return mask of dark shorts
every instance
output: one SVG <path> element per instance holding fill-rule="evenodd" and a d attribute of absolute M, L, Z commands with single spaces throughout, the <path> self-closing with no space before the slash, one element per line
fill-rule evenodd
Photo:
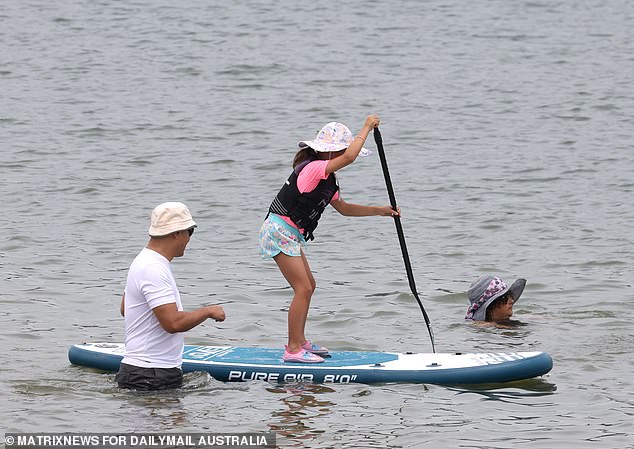
<path fill-rule="evenodd" d="M 120 368 L 115 378 L 120 388 L 132 389 L 142 391 L 162 390 L 164 389 L 177 388 L 182 386 L 183 378 L 182 370 L 179 368 L 145 368 L 121 363 Z"/>

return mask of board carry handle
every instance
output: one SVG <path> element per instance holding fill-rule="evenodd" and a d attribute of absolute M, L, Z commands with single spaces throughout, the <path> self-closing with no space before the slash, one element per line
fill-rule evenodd
<path fill-rule="evenodd" d="M 435 354 L 435 348 L 434 337 L 429 317 L 418 294 L 406 245 L 404 233 L 399 215 L 393 216 L 397 232 L 409 284 L 411 291 L 418 303 L 421 310 L 430 336 L 432 349 Z M 373 131 L 381 163 L 383 173 L 392 209 L 396 211 L 398 210 L 395 196 L 390 177 L 383 145 L 382 136 L 377 126 Z"/>

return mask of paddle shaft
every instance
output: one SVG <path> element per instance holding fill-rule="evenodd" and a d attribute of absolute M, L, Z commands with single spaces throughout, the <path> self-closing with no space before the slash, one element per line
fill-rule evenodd
<path fill-rule="evenodd" d="M 411 291 L 418 303 L 422 312 L 430 336 L 433 353 L 436 353 L 435 348 L 434 337 L 429 318 L 419 297 L 416 286 L 406 245 L 405 238 L 400 218 L 400 216 L 393 216 L 405 266 Z M 391 206 L 397 212 L 397 203 L 392 185 L 382 141 L 382 137 L 378 128 L 374 128 L 374 137 L 377 147 L 388 192 Z"/>

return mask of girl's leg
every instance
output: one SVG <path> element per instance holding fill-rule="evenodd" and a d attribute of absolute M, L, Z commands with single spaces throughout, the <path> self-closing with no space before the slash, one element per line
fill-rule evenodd
<path fill-rule="evenodd" d="M 316 287 L 316 282 L 314 278 L 306 257 L 302 249 L 301 251 L 301 257 L 307 274 L 311 285 L 311 299 Z M 301 329 L 302 329 L 301 340 L 300 345 L 307 341 L 305 334 L 305 330 L 307 318 L 307 314 L 305 314 L 303 318 Z"/>
<path fill-rule="evenodd" d="M 288 352 L 297 352 L 306 340 L 304 330 L 311 298 L 316 284 L 305 256 L 302 250 L 301 257 L 294 257 L 281 253 L 274 257 L 275 260 L 283 275 L 294 290 L 294 296 L 289 308 L 288 317 Z"/>

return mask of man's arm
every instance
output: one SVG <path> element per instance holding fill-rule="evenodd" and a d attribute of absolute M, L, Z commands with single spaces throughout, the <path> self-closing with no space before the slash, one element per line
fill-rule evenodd
<path fill-rule="evenodd" d="M 121 304 L 120 309 L 121 316 L 125 317 L 125 291 L 122 296 Z"/>
<path fill-rule="evenodd" d="M 185 332 L 197 326 L 206 320 L 210 318 L 220 322 L 225 320 L 225 313 L 221 306 L 214 305 L 208 306 L 192 311 L 178 311 L 176 303 L 170 303 L 153 308 L 153 312 L 164 330 L 171 334 L 181 332 Z"/>

